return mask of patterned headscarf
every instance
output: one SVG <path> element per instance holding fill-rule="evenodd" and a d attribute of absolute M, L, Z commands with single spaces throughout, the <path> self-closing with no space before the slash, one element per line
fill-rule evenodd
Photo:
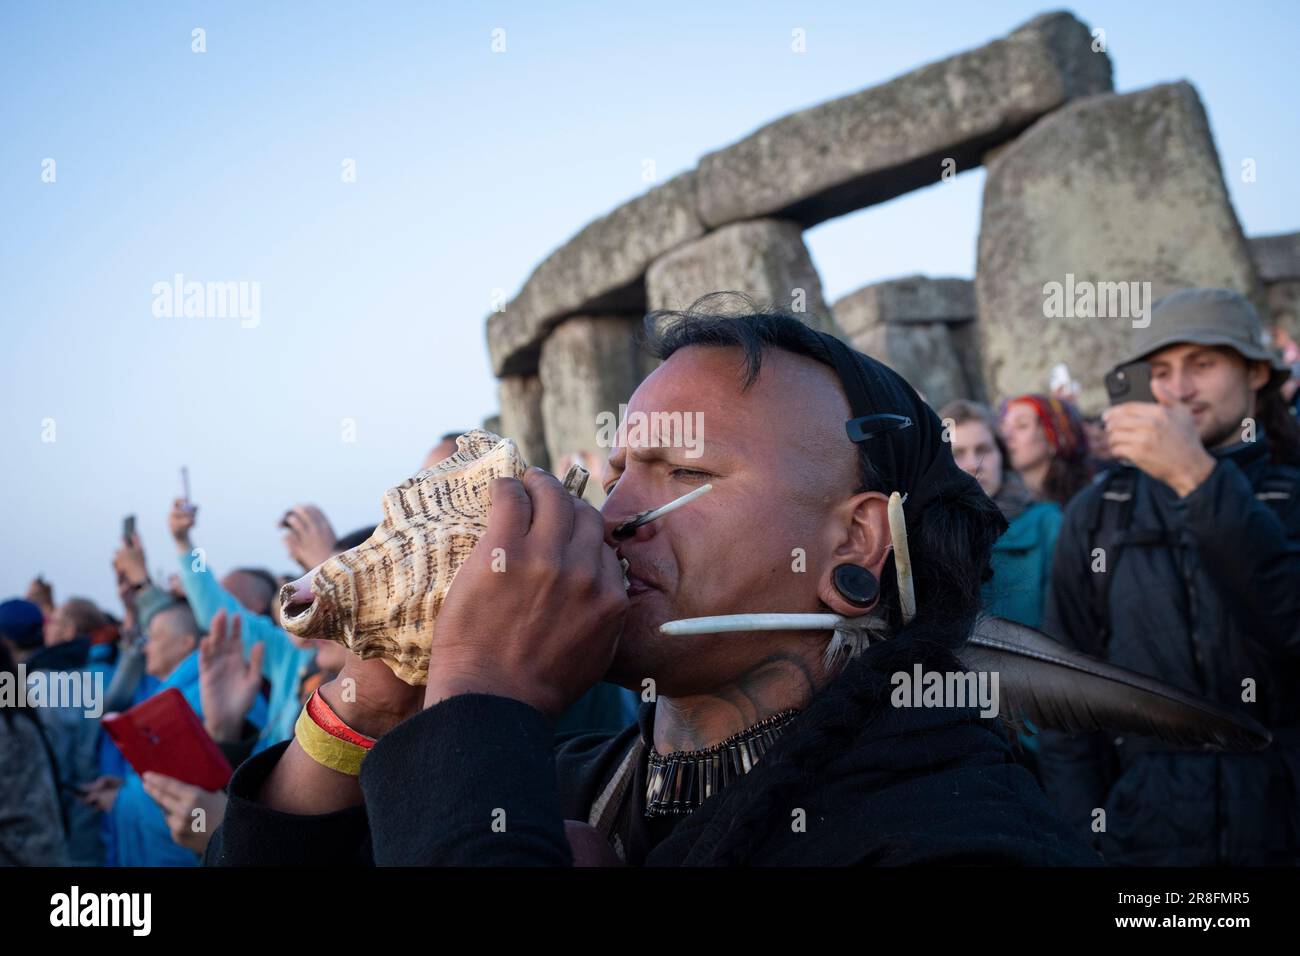
<path fill-rule="evenodd" d="M 1026 404 L 1034 410 L 1043 428 L 1048 442 L 1057 457 L 1070 461 L 1081 460 L 1087 458 L 1089 446 L 1081 415 L 1072 403 L 1050 396 L 1038 394 L 1025 394 L 1003 402 L 999 417 L 1004 417 L 1008 409 L 1015 404 Z"/>

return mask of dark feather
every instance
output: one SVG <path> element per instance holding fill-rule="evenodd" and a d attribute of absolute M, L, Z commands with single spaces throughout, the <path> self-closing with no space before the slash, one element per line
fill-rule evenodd
<path fill-rule="evenodd" d="M 1254 719 L 1160 681 L 1074 651 L 1034 629 L 1005 619 L 989 617 L 980 620 L 967 644 L 958 653 L 967 668 L 998 673 L 1002 718 L 1016 727 L 1022 717 L 1041 728 L 1073 732 L 1103 730 L 1109 733 L 1145 735 L 1179 746 L 1197 746 L 1236 751 L 1264 749 L 1271 741 L 1271 733 Z"/>

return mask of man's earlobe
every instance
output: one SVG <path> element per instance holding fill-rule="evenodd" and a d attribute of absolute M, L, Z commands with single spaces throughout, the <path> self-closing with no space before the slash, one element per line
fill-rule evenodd
<path fill-rule="evenodd" d="M 832 576 L 832 583 L 839 596 L 856 608 L 867 608 L 874 604 L 879 595 L 880 586 L 877 577 L 868 569 L 856 564 L 842 563 L 835 567 Z"/>

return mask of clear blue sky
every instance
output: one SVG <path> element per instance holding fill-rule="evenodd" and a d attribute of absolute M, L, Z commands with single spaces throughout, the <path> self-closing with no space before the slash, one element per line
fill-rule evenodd
<path fill-rule="evenodd" d="M 662 180 L 771 119 L 998 37 L 1047 7 L 1037 2 L 650 3 L 5 3 L 0 11 L 2 277 L 0 441 L 4 478 L 0 597 L 19 592 L 42 571 L 63 598 L 77 593 L 113 603 L 109 558 L 124 513 L 137 513 L 153 567 L 171 566 L 162 520 L 185 463 L 201 513 L 196 538 L 219 570 L 243 563 L 290 569 L 274 523 L 288 505 L 307 500 L 323 506 L 341 533 L 376 519 L 380 493 L 412 472 L 438 433 L 474 425 L 497 407 L 482 334 L 494 289 L 512 295 L 544 255 L 590 220 L 642 191 L 643 159 L 653 159 Z M 1120 91 L 1188 77 L 1208 108 L 1237 211 L 1249 235 L 1300 229 L 1298 66 L 1300 10 L 1294 2 L 1085 2 L 1072 8 L 1086 23 L 1105 28 Z M 870 281 L 904 274 L 973 275 L 981 171 L 817 228 L 806 236 L 830 300 Z M 261 321 L 154 317 L 152 285 L 173 277 L 261 283 Z M 1243 157 L 1257 160 L 1258 182 L 1239 182 Z M 205 28 L 207 53 L 191 52 L 192 28 Z M 793 28 L 806 30 L 807 53 L 790 52 Z M 356 160 L 357 183 L 340 182 L 343 160 Z M 44 159 L 56 160 L 56 183 L 40 181 Z M 505 29 L 506 52 L 491 52 L 493 29 Z M 356 442 L 342 441 L 342 419 L 355 420 Z M 41 441 L 44 420 L 55 420 L 55 442 Z"/>

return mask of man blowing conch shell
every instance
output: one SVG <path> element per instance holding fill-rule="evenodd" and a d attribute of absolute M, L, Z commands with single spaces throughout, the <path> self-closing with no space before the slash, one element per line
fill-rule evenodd
<path fill-rule="evenodd" d="M 664 361 L 630 397 L 629 412 L 702 415 L 704 439 L 690 457 L 674 447 L 616 447 L 610 457 L 600 513 L 541 470 L 491 481 L 486 529 L 459 569 L 431 627 L 426 684 L 412 687 L 380 659 L 352 659 L 300 718 L 296 738 L 248 760 L 233 777 L 225 822 L 208 847 L 209 864 L 563 865 L 592 860 L 640 865 L 809 865 L 955 863 L 1087 865 L 1098 860 L 1062 823 L 1014 752 L 1000 721 L 980 717 L 977 706 L 891 707 L 891 675 L 919 665 L 941 673 L 963 670 L 954 654 L 974 625 L 983 573 L 1003 521 L 973 479 L 957 469 L 934 414 L 896 373 L 788 317 L 753 315 L 649 323 L 652 351 Z M 659 626 L 680 619 L 751 612 L 826 613 L 867 621 L 883 640 L 848 644 L 824 629 L 665 636 Z M 555 745 L 550 720 L 601 678 L 635 690 L 644 700 L 637 724 L 616 735 L 582 734 Z M 905 494 L 916 613 L 903 624 L 886 507 L 890 492 Z M 708 483 L 713 491 L 625 536 L 612 533 L 620 523 Z"/>

